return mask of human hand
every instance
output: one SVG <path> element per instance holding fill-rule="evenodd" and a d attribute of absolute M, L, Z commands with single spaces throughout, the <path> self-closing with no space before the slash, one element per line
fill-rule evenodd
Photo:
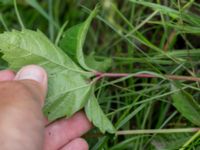
<path fill-rule="evenodd" d="M 75 115 L 68 119 L 62 119 L 48 125 L 48 123 L 42 113 L 42 108 L 47 90 L 47 76 L 45 71 L 40 67 L 34 65 L 30 65 L 22 68 L 15 76 L 14 72 L 8 70 L 0 71 L 0 121 L 1 119 L 0 128 L 0 144 L 1 150 L 88 150 L 88 145 L 85 140 L 80 137 L 90 129 L 92 125 L 88 120 L 83 112 L 79 112 L 75 114 Z"/>

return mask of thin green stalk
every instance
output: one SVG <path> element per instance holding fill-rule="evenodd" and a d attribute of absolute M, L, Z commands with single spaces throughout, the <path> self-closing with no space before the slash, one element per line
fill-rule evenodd
<path fill-rule="evenodd" d="M 142 134 L 163 134 L 178 133 L 184 133 L 193 132 L 197 132 L 199 137 L 200 133 L 200 128 L 178 128 L 176 129 L 155 129 L 139 130 L 130 130 L 118 131 L 117 130 L 116 135 L 127 135 Z M 196 139 L 196 136 L 195 137 Z"/>
<path fill-rule="evenodd" d="M 52 21 L 53 19 L 52 5 L 53 1 L 52 0 L 48 0 L 48 10 L 49 16 L 51 20 L 50 20 L 49 21 L 49 26 L 48 27 L 50 38 L 53 42 L 54 38 L 54 33 L 55 35 L 54 24 L 53 26 L 51 19 Z"/>
<path fill-rule="evenodd" d="M 104 77 L 117 78 L 130 76 L 132 75 L 133 77 L 142 78 L 157 78 L 161 77 L 161 76 L 145 73 L 134 74 L 128 73 L 107 73 L 95 72 L 96 77 L 100 77 L 97 79 L 100 79 Z M 172 80 L 180 80 L 191 81 L 200 82 L 200 78 L 196 77 L 189 76 L 185 76 L 171 75 L 164 75 L 164 78 Z"/>
<path fill-rule="evenodd" d="M 10 31 L 9 30 L 5 22 L 1 13 L 0 14 L 0 20 L 2 24 L 6 31 Z"/>
<path fill-rule="evenodd" d="M 64 30 L 66 27 L 68 23 L 68 20 L 66 21 L 65 22 L 60 29 L 57 36 L 55 41 L 55 45 L 58 45 L 58 41 L 59 42 L 62 35 L 64 31 Z"/>
<path fill-rule="evenodd" d="M 17 18 L 18 20 L 22 29 L 25 29 L 25 27 L 19 13 L 17 6 L 16 0 L 13 0 L 14 4 L 15 14 L 16 12 Z"/>
<path fill-rule="evenodd" d="M 183 147 L 178 150 L 185 150 L 196 138 L 200 137 L 200 130 L 197 131 L 199 132 L 196 132 L 186 143 L 182 146 Z"/>
<path fill-rule="evenodd" d="M 173 118 L 175 117 L 178 112 L 176 111 L 170 115 L 162 124 L 159 128 L 160 129 L 164 128 L 163 127 L 167 125 L 167 123 L 169 123 L 172 119 Z M 145 142 L 144 148 L 147 147 L 147 146 L 157 134 L 156 133 L 152 135 L 151 138 L 150 137 L 146 143 Z"/>

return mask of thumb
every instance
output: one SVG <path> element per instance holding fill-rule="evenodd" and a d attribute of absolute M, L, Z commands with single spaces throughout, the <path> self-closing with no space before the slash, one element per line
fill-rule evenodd
<path fill-rule="evenodd" d="M 44 129 L 44 120 L 41 109 L 44 102 L 45 97 L 47 89 L 47 75 L 44 69 L 38 66 L 34 65 L 31 65 L 24 67 L 19 71 L 15 77 L 14 81 L 5 81 L 0 83 L 0 121 L 1 119 L 0 128 L 0 143 L 4 143 L 1 145 L 1 149 L 9 149 L 22 150 L 20 149 L 37 150 L 42 149 L 43 145 Z"/>
<path fill-rule="evenodd" d="M 21 82 L 27 86 L 27 88 L 37 96 L 38 96 L 41 101 L 40 101 L 42 104 L 43 106 L 44 101 L 47 91 L 47 74 L 45 70 L 42 67 L 34 65 L 29 65 L 20 69 L 19 71 L 16 75 L 14 79 L 20 82 Z"/>

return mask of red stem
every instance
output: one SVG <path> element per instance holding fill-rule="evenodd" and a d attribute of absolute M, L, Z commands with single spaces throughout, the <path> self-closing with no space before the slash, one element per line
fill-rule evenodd
<path fill-rule="evenodd" d="M 112 78 L 125 77 L 131 75 L 130 73 L 109 73 L 95 72 L 95 76 L 99 79 L 103 78 L 104 77 L 114 77 Z M 164 77 L 168 78 L 166 79 L 176 80 L 180 80 L 191 81 L 200 82 L 200 78 L 196 77 L 186 76 L 168 75 L 164 75 Z M 133 77 L 142 78 L 157 78 L 157 76 L 155 75 L 144 73 L 139 74 L 133 75 Z"/>

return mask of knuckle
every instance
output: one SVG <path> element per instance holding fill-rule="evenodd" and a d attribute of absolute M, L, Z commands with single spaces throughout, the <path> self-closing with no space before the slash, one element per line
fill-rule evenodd
<path fill-rule="evenodd" d="M 1 82 L 0 87 L 0 94 L 5 100 L 6 98 L 11 99 L 15 101 L 18 100 L 26 100 L 31 101 L 35 103 L 35 102 L 40 103 L 43 101 L 43 95 L 41 94 L 41 90 L 38 83 L 34 81 L 30 80 L 20 80 L 16 81 L 12 80 L 14 81 L 9 81 Z"/>
<path fill-rule="evenodd" d="M 1 82 L 0 87 L 0 94 L 2 98 L 1 101 L 5 101 L 5 102 L 7 101 L 9 103 L 16 103 L 16 101 L 20 101 L 24 99 L 26 99 L 31 96 L 31 92 L 28 89 L 23 83 L 16 81 L 4 81 L 6 82 Z"/>
<path fill-rule="evenodd" d="M 13 87 L 19 90 L 23 90 L 26 91 L 27 87 L 21 82 L 17 81 L 13 81 Z"/>
<path fill-rule="evenodd" d="M 14 90 L 18 91 L 22 91 L 24 93 L 25 92 L 26 93 L 30 92 L 29 91 L 27 87 L 23 82 L 15 81 L 14 81 L 12 85 L 14 89 Z"/>
<path fill-rule="evenodd" d="M 10 93 L 12 93 L 12 95 L 20 95 L 22 93 L 26 95 L 30 95 L 30 92 L 26 85 L 22 82 L 16 81 L 5 81 L 7 82 L 2 82 L 4 83 L 0 84 L 0 89 L 2 89 L 2 91 Z"/>

